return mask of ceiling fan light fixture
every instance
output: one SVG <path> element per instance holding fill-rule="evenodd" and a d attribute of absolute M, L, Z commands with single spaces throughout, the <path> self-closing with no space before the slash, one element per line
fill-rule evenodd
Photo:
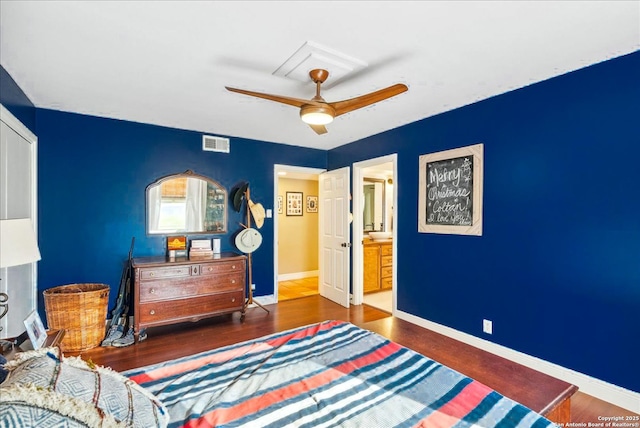
<path fill-rule="evenodd" d="M 329 77 L 329 71 L 322 69 L 314 69 L 309 72 L 309 76 L 316 85 L 316 94 L 312 99 L 307 100 L 291 97 L 251 91 L 229 87 L 225 87 L 229 91 L 277 102 L 300 108 L 300 118 L 318 135 L 327 134 L 326 125 L 332 122 L 334 118 L 350 112 L 390 98 L 408 90 L 407 86 L 400 83 L 360 96 L 336 102 L 327 103 L 320 94 L 322 83 Z"/>
<path fill-rule="evenodd" d="M 332 108 L 328 106 L 324 106 L 306 105 L 301 108 L 300 112 L 300 116 L 302 121 L 310 125 L 324 125 L 328 124 L 332 122 L 334 118 L 335 112 Z"/>

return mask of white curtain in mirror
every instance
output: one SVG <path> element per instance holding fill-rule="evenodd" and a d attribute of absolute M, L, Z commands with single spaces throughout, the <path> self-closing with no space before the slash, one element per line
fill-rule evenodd
<path fill-rule="evenodd" d="M 198 179 L 188 178 L 187 180 L 186 193 L 186 229 L 192 231 L 204 231 L 204 221 L 206 214 L 207 188 L 207 182 Z"/>
<path fill-rule="evenodd" d="M 149 189 L 148 212 L 149 229 L 152 231 L 158 231 L 159 227 L 161 208 L 161 186 L 157 186 Z"/>

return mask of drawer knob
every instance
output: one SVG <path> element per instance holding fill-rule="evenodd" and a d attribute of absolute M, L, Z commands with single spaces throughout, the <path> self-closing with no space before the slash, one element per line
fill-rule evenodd
<path fill-rule="evenodd" d="M 151 271 L 150 276 L 154 276 L 154 272 L 152 272 Z"/>
<path fill-rule="evenodd" d="M 230 281 L 232 282 L 230 283 L 235 284 L 236 282 L 236 280 L 234 279 Z"/>
<path fill-rule="evenodd" d="M 154 288 L 153 288 L 151 289 L 150 290 L 150 294 L 155 294 L 155 292 L 156 292 Z"/>
<path fill-rule="evenodd" d="M 234 265 L 232 265 L 232 269 L 235 269 L 237 267 Z"/>
<path fill-rule="evenodd" d="M 210 272 L 214 269 L 211 267 L 209 267 L 208 270 Z"/>
<path fill-rule="evenodd" d="M 155 310 L 150 310 L 149 314 L 151 315 L 155 315 Z"/>
<path fill-rule="evenodd" d="M 234 297 L 233 299 L 232 297 L 231 302 L 234 303 L 236 299 Z"/>

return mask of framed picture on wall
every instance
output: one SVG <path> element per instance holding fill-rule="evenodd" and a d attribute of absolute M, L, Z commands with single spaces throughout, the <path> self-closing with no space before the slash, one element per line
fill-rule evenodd
<path fill-rule="evenodd" d="M 318 209 L 317 205 L 318 197 L 316 196 L 307 196 L 306 200 L 307 202 L 306 206 L 307 210 L 307 212 L 312 213 L 317 213 Z"/>
<path fill-rule="evenodd" d="M 303 192 L 286 192 L 287 203 L 286 210 L 286 216 L 303 216 Z"/>
<path fill-rule="evenodd" d="M 483 170 L 483 143 L 475 145 L 419 156 L 419 198 L 418 233 L 434 233 L 482 236 Z"/>
<path fill-rule="evenodd" d="M 283 197 L 280 195 L 278 195 L 277 198 L 277 210 L 278 214 L 283 214 Z"/>

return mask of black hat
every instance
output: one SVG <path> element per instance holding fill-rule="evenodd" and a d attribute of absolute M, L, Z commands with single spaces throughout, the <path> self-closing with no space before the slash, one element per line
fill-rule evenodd
<path fill-rule="evenodd" d="M 233 196 L 233 206 L 236 212 L 239 212 L 241 207 L 242 201 L 242 199 L 250 183 L 246 182 L 242 182 L 237 188 Z"/>

